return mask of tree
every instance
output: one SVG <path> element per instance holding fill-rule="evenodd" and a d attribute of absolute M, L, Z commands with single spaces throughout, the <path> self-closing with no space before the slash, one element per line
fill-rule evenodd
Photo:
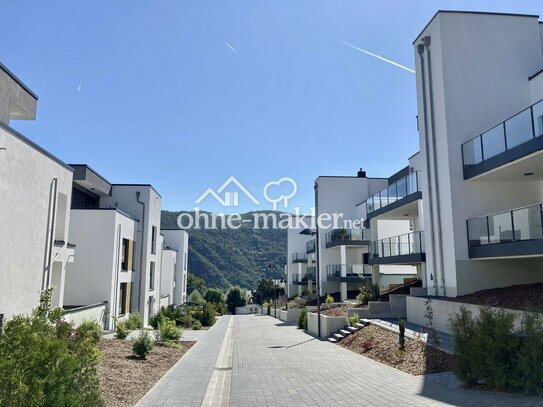
<path fill-rule="evenodd" d="M 270 300 L 274 298 L 277 291 L 277 297 L 281 296 L 285 294 L 284 288 L 279 285 L 272 279 L 263 279 L 258 282 L 257 289 L 253 291 L 253 298 L 256 303 L 260 305 L 264 302 Z"/>
<path fill-rule="evenodd" d="M 205 294 L 206 290 L 206 285 L 204 280 L 189 272 L 187 275 L 187 287 L 191 287 L 195 288 L 203 295 Z"/>
<path fill-rule="evenodd" d="M 209 303 L 217 304 L 225 301 L 223 292 L 221 290 L 214 288 L 209 288 L 205 293 L 204 298 L 206 302 L 211 302 Z"/>
<path fill-rule="evenodd" d="M 236 311 L 236 307 L 240 307 L 246 305 L 246 300 L 243 295 L 241 288 L 236 286 L 230 288 L 228 292 L 226 301 L 227 307 L 229 312 L 235 315 Z"/>

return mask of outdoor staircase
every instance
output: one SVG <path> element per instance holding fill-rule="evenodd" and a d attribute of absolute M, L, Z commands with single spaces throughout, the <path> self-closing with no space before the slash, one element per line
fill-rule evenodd
<path fill-rule="evenodd" d="M 344 328 L 337 331 L 327 338 L 328 341 L 332 343 L 337 343 L 344 339 L 346 337 L 354 333 L 368 325 L 369 325 L 369 322 L 363 321 L 362 321 L 352 326 L 347 326 Z"/>

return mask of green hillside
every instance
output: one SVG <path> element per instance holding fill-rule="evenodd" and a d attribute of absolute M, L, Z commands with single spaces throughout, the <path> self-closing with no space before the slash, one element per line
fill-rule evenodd
<path fill-rule="evenodd" d="M 277 264 L 277 270 L 282 272 L 287 255 L 287 231 L 276 229 L 253 229 L 253 212 L 249 212 L 242 215 L 243 220 L 250 220 L 250 222 L 244 222 L 241 228 L 236 230 L 228 229 L 207 230 L 191 228 L 189 232 L 189 258 L 188 271 L 204 279 L 208 287 L 227 288 L 232 285 L 238 285 L 244 288 L 252 289 L 258 280 L 264 277 L 273 277 L 270 272 L 265 270 L 268 264 Z M 163 211 L 161 225 L 162 229 L 170 229 L 177 228 L 177 218 L 181 212 Z M 270 213 L 270 211 L 263 211 L 257 213 Z M 193 213 L 188 211 L 184 213 Z"/>

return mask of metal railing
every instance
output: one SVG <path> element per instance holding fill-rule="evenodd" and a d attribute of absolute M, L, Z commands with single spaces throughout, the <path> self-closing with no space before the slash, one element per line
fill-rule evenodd
<path fill-rule="evenodd" d="M 424 253 L 424 231 L 417 231 L 397 236 L 391 237 L 373 242 L 373 246 L 372 257 L 379 257 L 377 258 L 396 256 L 414 254 Z"/>
<path fill-rule="evenodd" d="M 540 203 L 532 205 L 467 220 L 468 238 L 470 247 L 501 243 L 506 243 L 515 241 L 538 240 L 543 239 L 543 204 Z"/>
<path fill-rule="evenodd" d="M 292 262 L 301 261 L 306 261 L 307 259 L 307 254 L 305 253 L 293 253 L 292 256 Z"/>
<path fill-rule="evenodd" d="M 367 241 L 371 240 L 371 236 L 370 229 L 336 229 L 326 233 L 325 239 L 326 237 L 326 244 L 334 243 L 340 241 Z"/>
<path fill-rule="evenodd" d="M 332 277 L 340 277 L 344 276 L 349 277 L 371 277 L 372 273 L 372 266 L 365 264 L 333 264 L 326 266 L 326 270 L 327 276 Z"/>
<path fill-rule="evenodd" d="M 306 252 L 311 252 L 316 250 L 316 239 L 313 239 L 307 242 L 306 243 Z"/>
<path fill-rule="evenodd" d="M 397 181 L 378 193 L 370 197 L 366 201 L 366 213 L 369 214 L 372 212 L 385 207 L 403 198 L 420 190 L 418 175 L 418 170 Z"/>
<path fill-rule="evenodd" d="M 543 136 L 543 101 L 540 101 L 470 140 L 462 144 L 462 155 L 464 168 L 469 168 L 497 155 L 536 138 Z"/>

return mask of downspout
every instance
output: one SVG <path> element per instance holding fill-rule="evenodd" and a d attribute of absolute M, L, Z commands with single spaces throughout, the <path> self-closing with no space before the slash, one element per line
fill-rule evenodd
<path fill-rule="evenodd" d="M 109 306 L 113 309 L 109 313 L 114 315 L 112 319 L 113 323 L 112 330 L 116 329 L 117 322 L 118 316 L 118 306 L 117 302 L 118 300 L 119 282 L 119 278 L 121 266 L 120 261 L 121 239 L 121 232 L 122 228 L 121 224 L 117 224 L 117 241 L 116 264 L 116 272 L 114 282 L 115 280 L 114 291 L 114 296 L 112 304 Z M 109 320 L 108 323 L 109 326 Z"/>
<path fill-rule="evenodd" d="M 439 237 L 438 238 L 439 249 L 440 271 L 443 296 L 446 296 L 445 272 L 444 268 L 443 249 L 442 231 L 441 210 L 439 188 L 439 177 L 437 161 L 437 153 L 435 125 L 434 105 L 433 88 L 431 61 L 431 51 L 430 49 L 431 39 L 430 35 L 423 38 L 423 41 L 427 51 L 428 77 L 430 100 L 430 115 L 432 136 L 433 162 L 436 187 L 435 186 L 436 206 L 436 211 Z"/>
<path fill-rule="evenodd" d="M 318 184 L 316 181 L 314 185 L 315 197 L 315 227 L 316 259 L 317 259 L 316 266 L 316 279 L 317 309 L 318 319 L 317 323 L 318 327 L 318 338 L 322 337 L 321 336 L 321 321 L 320 286 L 320 268 L 319 245 L 319 226 L 318 215 L 319 217 L 318 208 Z"/>
<path fill-rule="evenodd" d="M 426 81 L 424 57 L 423 55 L 424 51 L 424 45 L 420 43 L 417 47 L 417 51 L 420 57 L 421 73 L 423 108 L 424 130 L 423 135 L 424 139 L 426 168 L 428 183 L 427 181 L 429 199 L 428 200 L 428 207 L 430 216 L 430 220 L 432 223 L 434 218 L 432 196 L 432 183 L 431 179 L 432 177 L 430 165 L 430 156 L 429 149 L 428 130 L 427 109 L 426 86 Z M 431 249 L 433 254 L 432 257 L 432 269 L 436 274 L 437 278 L 437 273 L 435 253 L 435 228 L 431 224 Z M 437 281 L 435 284 L 435 295 L 439 294 L 438 293 Z M 431 273 L 431 281 L 435 280 L 434 279 Z"/>
<path fill-rule="evenodd" d="M 52 205 L 50 205 L 50 211 L 53 211 L 48 213 L 48 219 L 51 222 L 48 229 L 48 238 L 49 242 L 46 241 L 46 246 L 48 243 L 47 261 L 44 269 L 44 273 L 42 279 L 42 291 L 49 287 L 50 283 L 50 277 L 51 273 L 50 271 L 52 260 L 52 252 L 54 240 L 54 227 L 56 218 L 56 214 L 58 183 L 58 178 L 53 178 L 50 185 L 50 203 L 52 197 Z"/>
<path fill-rule="evenodd" d="M 142 289 L 141 285 L 142 279 L 142 274 L 144 273 L 143 262 L 144 235 L 145 219 L 145 212 L 146 206 L 144 202 L 140 201 L 140 191 L 137 191 L 136 194 L 137 201 L 142 207 L 141 235 L 140 261 L 140 268 L 138 288 L 138 307 L 142 306 L 141 305 L 141 295 Z M 141 317 L 144 318 L 144 315 Z"/>

